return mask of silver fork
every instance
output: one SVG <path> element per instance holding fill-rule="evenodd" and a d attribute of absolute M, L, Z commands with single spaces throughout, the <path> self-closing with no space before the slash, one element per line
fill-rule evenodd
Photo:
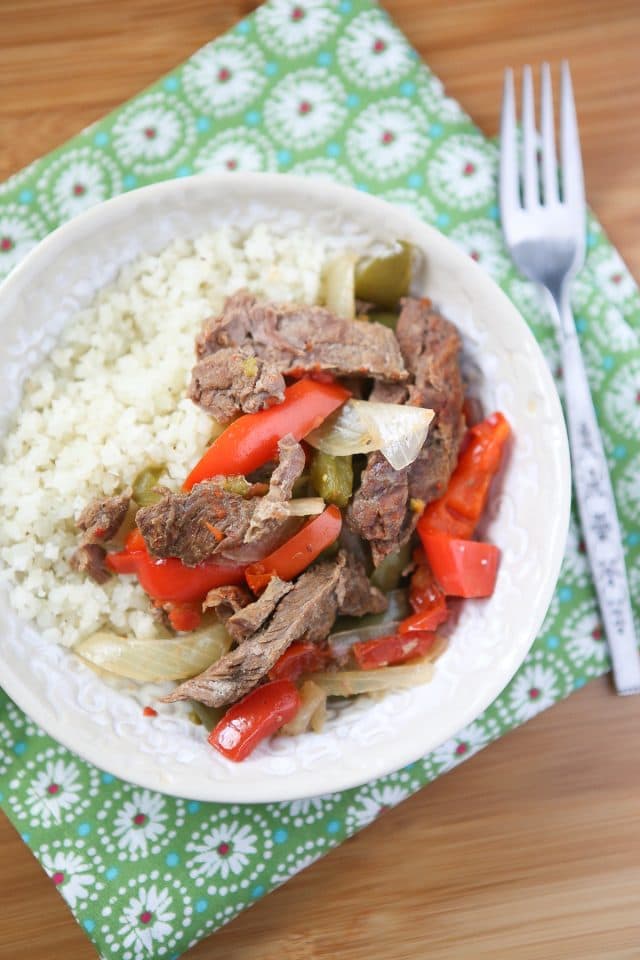
<path fill-rule="evenodd" d="M 514 261 L 523 274 L 543 287 L 559 332 L 564 380 L 566 414 L 577 499 L 587 550 L 613 665 L 614 683 L 619 694 L 640 693 L 640 656 L 636 640 L 620 530 L 604 449 L 590 392 L 570 304 L 570 287 L 585 258 L 586 214 L 581 154 L 569 66 L 563 61 L 561 75 L 561 192 L 559 188 L 554 128 L 552 84 L 549 64 L 541 65 L 541 154 L 538 158 L 533 82 L 530 66 L 524 69 L 522 91 L 522 163 L 518 162 L 517 134 L 513 71 L 505 71 L 501 125 L 500 204 L 503 232 Z"/>

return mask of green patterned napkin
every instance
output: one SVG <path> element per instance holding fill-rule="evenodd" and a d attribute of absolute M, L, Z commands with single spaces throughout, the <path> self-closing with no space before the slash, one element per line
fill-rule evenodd
<path fill-rule="evenodd" d="M 0 187 L 0 275 L 4 275 L 50 230 L 90 205 L 143 184 L 205 170 L 275 170 L 333 178 L 406 206 L 454 239 L 496 279 L 530 323 L 557 376 L 561 378 L 555 334 L 532 286 L 515 273 L 501 239 L 496 202 L 496 151 L 422 63 L 382 10 L 367 0 L 271 0 L 222 38 L 208 45 L 157 84 L 51 154 L 35 162 Z M 229 806 L 182 801 L 131 786 L 85 763 L 38 730 L 5 695 L 0 694 L 0 802 L 104 958 L 121 960 L 175 956 L 423 785 L 610 667 L 578 526 L 573 522 L 562 574 L 542 632 L 515 679 L 481 718 L 428 756 L 400 772 L 341 794 L 284 804 Z M 574 306 L 619 504 L 636 612 L 640 607 L 640 362 L 640 299 L 632 277 L 594 219 L 589 222 L 589 258 L 576 286 Z"/>

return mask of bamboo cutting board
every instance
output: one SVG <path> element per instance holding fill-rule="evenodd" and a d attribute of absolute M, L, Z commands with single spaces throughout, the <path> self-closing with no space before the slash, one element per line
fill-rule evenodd
<path fill-rule="evenodd" d="M 551 960 L 637 960 L 640 952 L 640 698 L 618 699 L 601 679 L 497 743 L 453 773 L 443 777 L 192 950 L 188 957 L 233 960 L 486 960 L 543 958 Z M 448 89 L 489 135 L 497 130 L 502 67 L 570 57 L 578 102 L 589 200 L 635 275 L 640 275 L 640 231 L 637 226 L 640 192 L 640 76 L 636 67 L 640 40 L 640 9 L 636 0 L 567 0 L 532 5 L 522 0 L 387 0 L 386 7 Z M 0 180 L 49 150 L 139 90 L 245 15 L 254 5 L 240 0 L 110 0 L 0 0 Z M 0 912 L 0 960 L 89 960 L 96 954 L 33 857 L 4 818 L 0 822 L 1 907 Z"/>

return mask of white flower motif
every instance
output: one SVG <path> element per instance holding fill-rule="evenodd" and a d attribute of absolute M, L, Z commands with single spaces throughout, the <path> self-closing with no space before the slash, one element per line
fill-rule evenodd
<path fill-rule="evenodd" d="M 47 233 L 47 229 L 44 223 L 37 215 L 28 212 L 17 204 L 6 204 L 0 210 L 0 278 L 6 276 L 9 272 Z"/>
<path fill-rule="evenodd" d="M 444 743 L 434 750 L 430 759 L 440 765 L 440 772 L 445 772 L 476 753 L 488 743 L 488 734 L 478 723 L 472 723 L 455 736 Z"/>
<path fill-rule="evenodd" d="M 624 514 L 632 524 L 637 525 L 640 514 L 640 456 L 636 455 L 625 466 L 619 478 L 615 484 L 615 489 L 621 509 Z"/>
<path fill-rule="evenodd" d="M 607 662 L 607 647 L 605 635 L 598 610 L 590 600 L 576 608 L 567 619 L 562 629 L 562 636 L 566 640 L 565 649 L 577 666 L 583 668 L 591 662 L 599 667 Z"/>
<path fill-rule="evenodd" d="M 359 113 L 350 128 L 347 137 L 347 151 L 352 165 L 363 174 L 382 180 L 394 179 L 405 173 L 420 160 L 429 142 L 425 130 L 427 126 L 426 119 L 420 110 L 399 98 L 389 98 L 372 104 Z"/>
<path fill-rule="evenodd" d="M 429 198 L 415 190 L 408 188 L 397 188 L 386 191 L 380 195 L 389 202 L 419 217 L 429 223 L 435 224 L 437 217 L 437 213 L 433 204 Z"/>
<path fill-rule="evenodd" d="M 466 133 L 457 133 L 443 140 L 435 151 L 427 170 L 427 177 L 430 185 L 437 198 L 452 208 L 462 211 L 467 211 L 480 208 L 491 202 L 495 194 L 496 158 L 496 150 L 494 146 L 482 140 L 478 135 Z"/>
<path fill-rule="evenodd" d="M 326 141 L 342 124 L 346 116 L 345 93 L 341 83 L 327 71 L 321 68 L 307 68 L 289 74 L 275 86 L 265 104 L 265 123 L 271 136 L 282 145 L 302 149 L 310 149 Z"/>
<path fill-rule="evenodd" d="M 400 784 L 391 783 L 387 784 L 378 784 L 372 787 L 367 787 L 357 794 L 355 800 L 349 808 L 346 815 L 346 822 L 348 827 L 357 829 L 365 827 L 372 822 L 384 811 L 397 805 L 409 796 L 410 791 Z"/>
<path fill-rule="evenodd" d="M 506 291 L 510 298 L 523 315 L 526 321 L 538 332 L 555 330 L 552 316 L 543 298 L 542 292 L 533 284 L 529 281 L 523 280 L 516 275 L 509 281 Z"/>
<path fill-rule="evenodd" d="M 531 718 L 554 703 L 560 694 L 557 677 L 551 668 L 538 663 L 534 663 L 526 666 L 516 677 L 509 688 L 508 697 L 509 705 L 517 721 L 523 722 Z"/>
<path fill-rule="evenodd" d="M 148 856 L 149 846 L 165 833 L 167 817 L 165 800 L 162 795 L 145 790 L 136 790 L 131 793 L 131 798 L 125 802 L 114 818 L 112 833 L 117 840 L 118 847 L 135 856 Z"/>
<path fill-rule="evenodd" d="M 113 129 L 114 145 L 120 157 L 138 173 L 147 174 L 164 172 L 173 168 L 187 157 L 196 137 L 194 118 L 186 105 L 178 100 L 168 101 L 162 93 L 151 93 L 135 101 L 121 112 Z"/>
<path fill-rule="evenodd" d="M 603 303 L 595 322 L 588 325 L 601 347 L 608 351 L 616 351 L 621 352 L 637 350 L 640 345 L 640 339 L 636 330 L 627 322 L 621 309 L 617 306 Z"/>
<path fill-rule="evenodd" d="M 125 949 L 132 950 L 135 958 L 157 954 L 154 949 L 171 935 L 176 915 L 172 908 L 173 902 L 168 889 L 157 888 L 154 883 L 148 888 L 140 887 L 137 893 L 123 910 L 119 918 L 119 936 L 123 938 L 122 943 Z"/>
<path fill-rule="evenodd" d="M 363 13 L 351 21 L 338 43 L 338 60 L 341 68 L 353 85 L 367 89 L 378 89 L 391 85 L 400 79 L 410 70 L 414 63 L 411 50 L 406 40 L 399 30 L 392 25 L 381 11 L 371 10 Z"/>
<path fill-rule="evenodd" d="M 324 851 L 312 853 L 312 852 L 305 853 L 296 858 L 287 857 L 287 859 L 272 876 L 271 882 L 275 884 L 283 884 L 303 870 L 314 863 L 323 856 Z"/>
<path fill-rule="evenodd" d="M 222 822 L 213 827 L 200 844 L 190 843 L 186 849 L 197 854 L 188 861 L 189 870 L 194 877 L 204 876 L 208 878 L 218 876 L 225 879 L 232 874 L 240 874 L 249 865 L 250 857 L 257 855 L 257 838 L 248 824 L 241 824 L 235 821 L 230 823 Z"/>
<path fill-rule="evenodd" d="M 71 218 L 91 206 L 120 192 L 122 185 L 120 171 L 116 165 L 106 154 L 88 147 L 82 147 L 64 153 L 48 166 L 38 183 L 41 203 L 49 217 L 57 221 Z"/>
<path fill-rule="evenodd" d="M 217 117 L 226 117 L 237 113 L 260 95 L 266 81 L 264 73 L 264 57 L 257 46 L 237 37 L 225 37 L 206 46 L 196 53 L 185 65 L 183 73 L 183 83 L 191 101 L 200 109 Z"/>
<path fill-rule="evenodd" d="M 76 907 L 79 901 L 87 899 L 96 879 L 91 867 L 84 861 L 83 857 L 73 851 L 59 851 L 52 853 L 45 853 L 40 857 L 43 867 L 64 898 L 72 908 Z"/>
<path fill-rule="evenodd" d="M 194 166 L 198 171 L 219 172 L 237 172 L 267 171 L 276 169 L 275 153 L 269 140 L 258 132 L 241 127 L 226 130 L 214 137 L 199 151 L 194 160 Z"/>
<path fill-rule="evenodd" d="M 605 414 L 613 429 L 620 433 L 637 438 L 640 434 L 640 358 L 636 357 L 621 364 L 613 376 L 603 402 Z"/>
<path fill-rule="evenodd" d="M 478 263 L 497 281 L 502 280 L 510 268 L 510 262 L 505 253 L 504 243 L 500 229 L 494 221 L 483 218 L 466 222 L 453 230 L 449 236 L 474 260 Z"/>
<path fill-rule="evenodd" d="M 457 101 L 447 96 L 442 83 L 438 77 L 432 74 L 426 67 L 422 69 L 418 84 L 418 97 L 432 121 L 436 120 L 448 124 L 468 122 L 469 118 Z"/>
<path fill-rule="evenodd" d="M 339 17 L 336 11 L 338 0 L 270 0 L 272 1 L 259 7 L 255 15 L 255 22 L 262 44 L 281 58 L 293 59 L 307 55 L 320 47 L 334 32 L 339 22 Z"/>
<path fill-rule="evenodd" d="M 298 163 L 292 166 L 291 173 L 293 174 L 312 177 L 318 179 L 341 183 L 350 186 L 353 184 L 353 178 L 348 168 L 332 158 L 328 158 L 318 157 Z"/>
<path fill-rule="evenodd" d="M 28 786 L 25 797 L 25 803 L 32 817 L 40 818 L 44 826 L 49 826 L 51 822 L 62 823 L 64 813 L 72 809 L 79 802 L 82 788 L 79 767 L 73 762 L 66 762 L 62 759 L 51 759 L 38 772 Z"/>
<path fill-rule="evenodd" d="M 634 280 L 617 251 L 609 247 L 604 247 L 590 258 L 589 265 L 594 275 L 595 286 L 602 294 L 607 302 L 618 305 L 622 305 L 637 293 L 637 287 Z"/>

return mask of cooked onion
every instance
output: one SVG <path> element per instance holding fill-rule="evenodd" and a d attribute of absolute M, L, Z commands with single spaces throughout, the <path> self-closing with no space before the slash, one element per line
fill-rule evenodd
<path fill-rule="evenodd" d="M 346 697 L 363 694 L 406 688 L 429 682 L 433 677 L 434 668 L 430 656 L 398 666 L 390 666 L 372 670 L 355 670 L 319 673 L 310 675 L 306 678 L 324 690 L 328 696 Z"/>
<path fill-rule="evenodd" d="M 230 649 L 231 639 L 222 624 L 214 624 L 187 635 L 174 638 L 144 639 L 122 637 L 107 631 L 98 632 L 80 641 L 73 650 L 91 665 L 129 679 L 144 682 L 187 679 L 202 672 Z"/>
<path fill-rule="evenodd" d="M 304 517 L 322 514 L 326 506 L 325 501 L 320 497 L 307 497 L 288 501 L 286 505 L 287 512 L 290 517 Z"/>
<path fill-rule="evenodd" d="M 423 446 L 434 414 L 433 410 L 407 405 L 356 400 L 352 399 L 343 404 L 337 413 L 328 419 L 318 428 L 304 438 L 310 445 L 332 456 L 344 456 L 380 450 L 393 468 L 399 470 L 414 462 Z"/>
<path fill-rule="evenodd" d="M 355 265 L 358 259 L 357 254 L 350 252 L 346 252 L 337 256 L 327 264 L 324 273 L 325 297 L 325 303 L 328 309 L 337 316 L 351 319 L 355 318 Z"/>
<path fill-rule="evenodd" d="M 281 728 L 281 732 L 286 735 L 296 735 L 307 731 L 313 723 L 319 710 L 325 706 L 327 695 L 325 691 L 310 680 L 308 680 L 301 685 L 300 692 L 301 705 L 295 717 Z"/>

